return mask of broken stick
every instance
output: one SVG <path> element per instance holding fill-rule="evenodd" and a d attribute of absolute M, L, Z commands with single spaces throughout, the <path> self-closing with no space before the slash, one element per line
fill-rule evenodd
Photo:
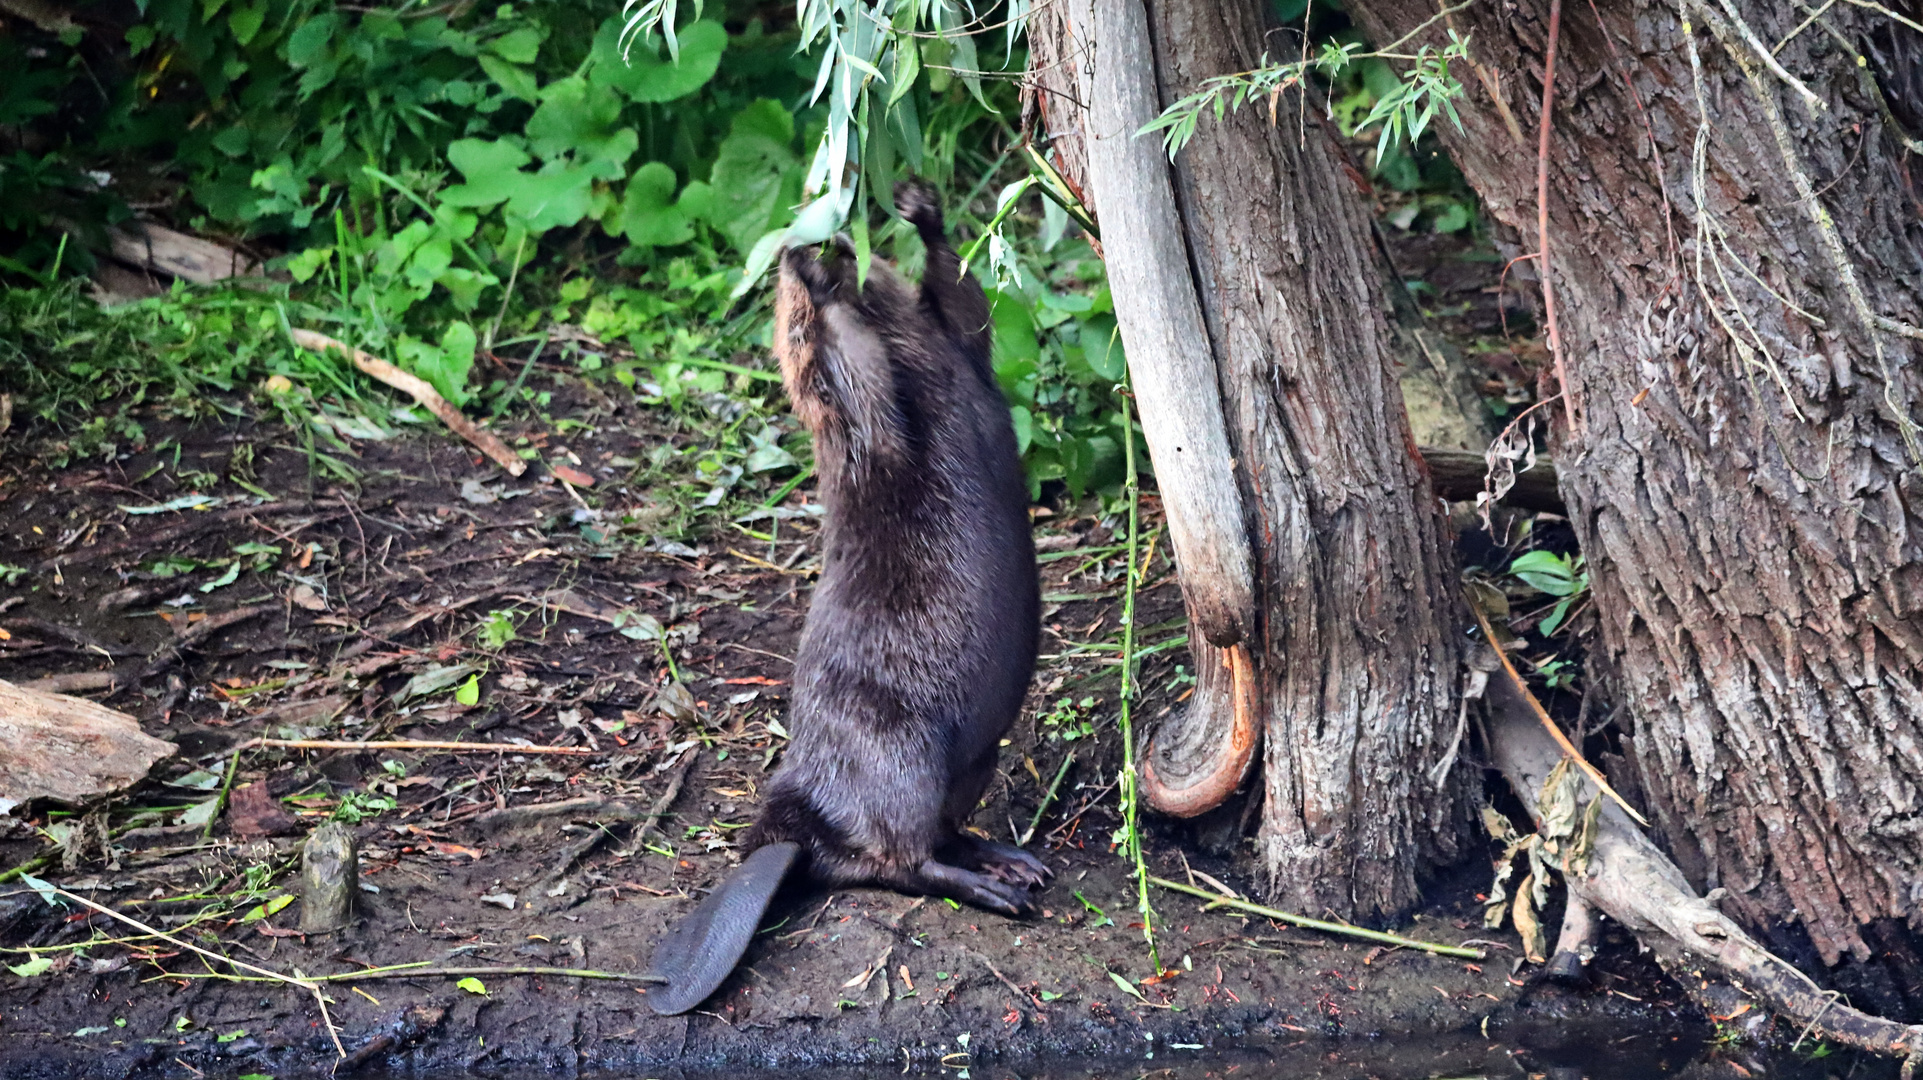
<path fill-rule="evenodd" d="M 475 424 L 422 379 L 401 370 L 393 364 L 320 333 L 305 329 L 292 329 L 291 336 L 296 345 L 320 353 L 337 351 L 348 358 L 363 373 L 408 394 L 450 428 L 515 477 L 525 473 L 526 463 L 497 436 Z"/>

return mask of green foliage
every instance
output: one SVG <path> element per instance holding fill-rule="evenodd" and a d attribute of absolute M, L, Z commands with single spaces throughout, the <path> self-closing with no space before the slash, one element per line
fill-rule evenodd
<path fill-rule="evenodd" d="M 1535 549 L 1518 556 L 1512 562 L 1508 572 L 1537 591 L 1560 598 L 1538 629 L 1545 636 L 1553 635 L 1562 625 L 1573 606 L 1585 597 L 1589 588 L 1589 580 L 1580 554 L 1573 557 Z"/>
<path fill-rule="evenodd" d="M 1042 728 L 1049 738 L 1071 741 L 1092 736 L 1096 733 L 1092 713 L 1097 703 L 1096 699 L 1086 696 L 1078 701 L 1069 697 L 1058 698 L 1049 712 L 1040 717 Z"/>
<path fill-rule="evenodd" d="M 357 791 L 347 791 L 342 795 L 339 803 L 331 815 L 331 820 L 353 825 L 397 808 L 397 801 L 392 797 Z"/>
<path fill-rule="evenodd" d="M 956 2 L 901 3 L 884 35 L 841 0 L 803 3 L 799 28 L 776 34 L 736 10 L 706 18 L 657 2 L 650 27 L 626 35 L 612 2 L 366 10 L 322 0 L 152 0 L 125 42 L 127 67 L 81 126 L 66 103 L 84 72 L 71 48 L 51 48 L 0 94 L 0 117 L 28 124 L 62 150 L 1 167 L 0 225 L 0 268 L 37 286 L 8 293 L 0 322 L 0 390 L 18 391 L 26 421 L 59 430 L 57 457 L 109 454 L 144 443 L 144 416 L 237 410 L 246 391 L 311 435 L 313 469 L 347 479 L 353 441 L 393 433 L 388 394 L 339 361 L 292 348 L 285 328 L 310 325 L 399 364 L 472 413 L 529 407 L 557 430 L 571 421 L 546 415 L 546 393 L 515 379 L 484 379 L 488 356 L 542 339 L 544 322 L 575 322 L 618 352 L 559 346 L 587 379 L 609 379 L 644 403 L 673 412 L 687 435 L 635 465 L 632 481 L 655 486 L 673 512 L 615 528 L 675 536 L 710 515 L 745 513 L 807 472 L 807 440 L 786 417 L 777 382 L 753 358 L 766 347 L 767 306 L 739 303 L 784 236 L 845 226 L 865 253 L 887 253 L 916 274 L 920 241 L 891 215 L 889 181 L 910 170 L 947 185 L 956 242 L 983 235 L 998 333 L 997 373 L 1008 392 L 1033 491 L 1057 482 L 1073 496 L 1120 489 L 1122 435 L 1113 393 L 1125 370 L 1100 267 L 1059 206 L 1005 190 L 994 229 L 984 232 L 966 189 L 1024 176 L 986 148 L 1013 140 L 1014 88 L 973 72 L 1021 64 L 1012 44 L 1026 5 L 1010 6 L 1011 32 L 970 38 Z M 101 313 L 53 278 L 82 271 L 97 240 L 74 244 L 41 208 L 64 199 L 60 220 L 104 225 L 123 213 L 87 170 L 150 169 L 160 162 L 179 194 L 177 224 L 288 251 L 274 264 L 293 284 L 261 291 L 177 289 L 168 296 Z M 813 219 L 797 220 L 796 207 L 813 191 Z"/>
<path fill-rule="evenodd" d="M 476 630 L 476 639 L 481 648 L 489 652 L 496 652 L 518 638 L 519 613 L 511 609 L 490 611 L 479 623 Z"/>

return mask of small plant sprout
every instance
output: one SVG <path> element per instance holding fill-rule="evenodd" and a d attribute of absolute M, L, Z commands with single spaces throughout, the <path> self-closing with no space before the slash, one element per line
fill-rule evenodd
<path fill-rule="evenodd" d="M 1570 556 L 1538 550 L 1524 553 L 1512 561 L 1509 572 L 1535 590 L 1560 599 L 1537 627 L 1546 638 L 1563 626 L 1572 608 L 1587 596 L 1589 581 L 1581 555 Z"/>
<path fill-rule="evenodd" d="M 479 621 L 476 631 L 477 644 L 485 651 L 497 652 L 518 638 L 519 612 L 512 609 L 497 609 L 490 612 Z"/>

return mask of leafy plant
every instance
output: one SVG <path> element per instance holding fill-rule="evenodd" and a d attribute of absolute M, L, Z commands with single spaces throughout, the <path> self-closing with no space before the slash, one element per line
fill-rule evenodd
<path fill-rule="evenodd" d="M 1582 555 L 1568 556 L 1541 550 L 1535 550 L 1519 555 L 1512 562 L 1508 572 L 1538 591 L 1561 599 L 1539 624 L 1538 629 L 1545 636 L 1551 636 L 1562 626 L 1573 605 L 1585 597 L 1590 586 Z"/>
<path fill-rule="evenodd" d="M 1451 102 L 1463 92 L 1460 82 L 1449 73 L 1449 62 L 1466 58 L 1468 42 L 1450 30 L 1448 44 L 1438 51 L 1424 44 L 1415 54 L 1399 54 L 1390 49 L 1366 52 L 1358 42 L 1326 42 L 1314 59 L 1272 64 L 1265 55 L 1255 69 L 1206 79 L 1200 88 L 1169 105 L 1160 116 L 1143 127 L 1141 133 L 1163 131 L 1164 145 L 1171 159 L 1192 139 L 1203 115 L 1211 113 L 1217 121 L 1255 101 L 1273 101 L 1275 95 L 1303 84 L 1312 71 L 1330 79 L 1362 60 L 1405 60 L 1411 65 L 1396 83 L 1377 96 L 1359 128 L 1379 127 L 1378 161 L 1394 141 L 1414 145 L 1438 114 L 1445 115 L 1460 129 L 1460 121 Z"/>
<path fill-rule="evenodd" d="M 1097 702 L 1094 697 L 1084 697 L 1079 702 L 1069 697 L 1064 697 L 1057 700 L 1051 710 L 1040 718 L 1048 738 L 1069 741 L 1090 737 L 1095 734 L 1092 712 Z"/>
<path fill-rule="evenodd" d="M 519 612 L 509 609 L 491 611 L 481 619 L 476 629 L 476 639 L 481 648 L 490 652 L 496 652 L 518 638 Z"/>
<path fill-rule="evenodd" d="M 396 808 L 398 802 L 391 797 L 358 791 L 344 792 L 330 819 L 352 825 Z"/>

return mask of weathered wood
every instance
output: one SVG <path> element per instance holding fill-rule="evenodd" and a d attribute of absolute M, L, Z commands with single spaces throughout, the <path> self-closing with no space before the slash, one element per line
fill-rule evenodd
<path fill-rule="evenodd" d="M 1171 545 L 1182 571 L 1185 601 L 1196 632 L 1220 648 L 1246 640 L 1255 623 L 1252 561 L 1224 423 L 1213 358 L 1183 239 L 1167 162 L 1154 138 L 1138 139 L 1134 134 L 1160 112 L 1146 17 L 1141 0 L 1101 0 L 1085 22 L 1102 46 L 1093 71 L 1088 154 L 1089 179 L 1100 198 L 1109 284 L 1143 426 L 1165 507 Z"/>
<path fill-rule="evenodd" d="M 300 931 L 308 933 L 328 933 L 344 929 L 352 923 L 359 888 L 357 843 L 351 831 L 340 822 L 329 822 L 315 829 L 303 842 L 300 873 L 301 893 Z"/>
<path fill-rule="evenodd" d="M 30 799 L 44 797 L 75 805 L 125 788 L 145 777 L 154 763 L 176 752 L 176 745 L 144 734 L 135 718 L 86 700 L 37 690 L 0 681 L 0 814 Z"/>
<path fill-rule="evenodd" d="M 1368 206 L 1349 177 L 1349 162 L 1311 110 L 1306 128 L 1270 124 L 1265 110 L 1252 109 L 1202 128 L 1175 165 L 1181 220 L 1215 355 L 1230 440 L 1258 548 L 1264 803 L 1257 848 L 1280 906 L 1363 918 L 1398 912 L 1414 902 L 1423 867 L 1455 858 L 1466 806 L 1459 777 L 1434 774 L 1458 725 L 1460 607 L 1442 508 L 1431 495 L 1407 426 Z M 1154 7 L 1156 65 L 1165 104 L 1212 76 L 1255 67 L 1267 47 L 1269 5 L 1259 0 L 1158 0 Z"/>
<path fill-rule="evenodd" d="M 1621 698 L 1636 750 L 1630 757 L 1664 844 L 1699 888 L 1727 888 L 1725 908 L 1756 929 L 1800 922 L 1826 963 L 1875 955 L 1866 927 L 1923 924 L 1923 779 L 1923 473 L 1905 427 L 1923 417 L 1923 345 L 1876 320 L 1923 326 L 1923 188 L 1852 50 L 1891 27 L 1885 15 L 1842 3 L 1796 34 L 1807 13 L 1794 4 L 1687 2 L 1693 35 L 1675 3 L 1631 0 L 1613 5 L 1564 4 L 1549 166 L 1549 218 L 1565 368 L 1582 411 L 1580 428 L 1555 433 L 1560 486 L 1586 560 L 1602 638 L 1588 660 Z M 1472 41 L 1475 65 L 1456 104 L 1465 130 L 1436 126 L 1488 213 L 1533 237 L 1537 208 L 1535 141 L 1510 132 L 1537 129 L 1549 0 L 1467 7 L 1404 46 L 1440 46 L 1451 29 Z M 1349 7 L 1376 40 L 1394 40 L 1436 14 L 1428 0 L 1365 0 Z M 1786 42 L 1774 59 L 1824 101 L 1812 113 L 1727 22 L 1732 11 L 1765 43 Z M 1701 65 L 1703 108 L 1699 111 L 1692 51 Z"/>
<path fill-rule="evenodd" d="M 1141 790 L 1149 805 L 1159 812 L 1178 817 L 1194 817 L 1220 806 L 1246 779 L 1260 743 L 1260 716 L 1256 673 L 1246 644 L 1220 649 L 1191 638 L 1191 652 L 1196 668 L 1196 686 L 1183 712 L 1158 728 L 1148 744 L 1141 763 Z"/>
<path fill-rule="evenodd" d="M 337 353 L 345 357 L 362 372 L 411 396 L 450 428 L 513 476 L 517 477 L 525 473 L 526 463 L 494 433 L 477 425 L 424 380 L 360 349 L 352 348 L 333 338 L 305 328 L 296 328 L 291 331 L 292 340 L 299 346 L 320 353 Z"/>
<path fill-rule="evenodd" d="M 1487 462 L 1481 454 L 1422 446 L 1420 454 L 1429 471 L 1431 485 L 1437 497 L 1449 501 L 1474 501 L 1485 489 Z M 1528 510 L 1565 514 L 1566 510 L 1558 487 L 1555 467 L 1547 457 L 1539 457 L 1534 467 L 1516 473 L 1516 484 L 1497 501 L 1502 504 Z"/>
<path fill-rule="evenodd" d="M 192 236 L 149 222 L 135 222 L 110 230 L 109 239 L 114 258 L 141 268 L 163 272 L 196 284 L 209 284 L 235 276 L 258 273 L 259 266 L 240 252 L 215 242 Z"/>
<path fill-rule="evenodd" d="M 1886 1054 L 1904 1055 L 1923 1047 L 1923 1025 L 1908 1026 L 1867 1014 L 1821 991 L 1748 935 L 1737 923 L 1694 890 L 1679 869 L 1613 804 L 1604 802 L 1587 870 L 1565 874 L 1565 881 L 1575 895 L 1637 934 L 1686 988 L 1698 985 L 1705 965 L 1736 983 L 1761 1003 L 1799 1024 L 1807 1024 L 1817 1038 Z M 1494 761 L 1534 817 L 1538 815 L 1537 795 L 1563 754 L 1537 722 L 1512 681 L 1498 675 L 1489 685 L 1491 751 Z M 1579 798 L 1583 803 L 1599 794 L 1590 786 Z"/>
<path fill-rule="evenodd" d="M 1210 76 L 1252 68 L 1264 50 L 1266 5 L 1257 0 L 1157 0 L 1149 20 L 1139 0 L 1080 2 L 1032 26 L 1030 33 L 1070 38 L 1037 42 L 1036 53 L 1067 66 L 1033 75 L 1046 86 L 1050 132 L 1086 134 L 1089 193 L 1100 214 L 1110 279 L 1165 503 L 1201 502 L 1210 535 L 1247 538 L 1253 615 L 1245 623 L 1253 687 L 1248 695 L 1263 738 L 1263 824 L 1259 847 L 1273 896 L 1285 907 L 1367 918 L 1407 908 L 1424 863 L 1453 859 L 1465 805 L 1458 780 L 1432 776 L 1457 729 L 1457 601 L 1443 520 L 1405 422 L 1368 215 L 1339 153 L 1318 125 L 1303 143 L 1251 112 L 1205 128 L 1170 170 L 1157 138 L 1135 134 L 1164 104 Z M 1239 750 L 1232 683 L 1210 668 L 1208 693 L 1156 732 L 1147 760 L 1155 781 L 1165 763 L 1181 764 L 1198 783 L 1170 803 L 1189 813 L 1196 793 L 1224 791 Z M 1192 618 L 1237 602 L 1223 600 L 1224 567 L 1194 559 L 1177 544 Z M 1184 428 L 1197 404 L 1221 409 L 1225 445 L 1200 452 Z M 1190 403 L 1189 412 L 1157 407 L 1165 398 Z M 1201 661 L 1219 664 L 1219 651 L 1200 649 Z"/>

